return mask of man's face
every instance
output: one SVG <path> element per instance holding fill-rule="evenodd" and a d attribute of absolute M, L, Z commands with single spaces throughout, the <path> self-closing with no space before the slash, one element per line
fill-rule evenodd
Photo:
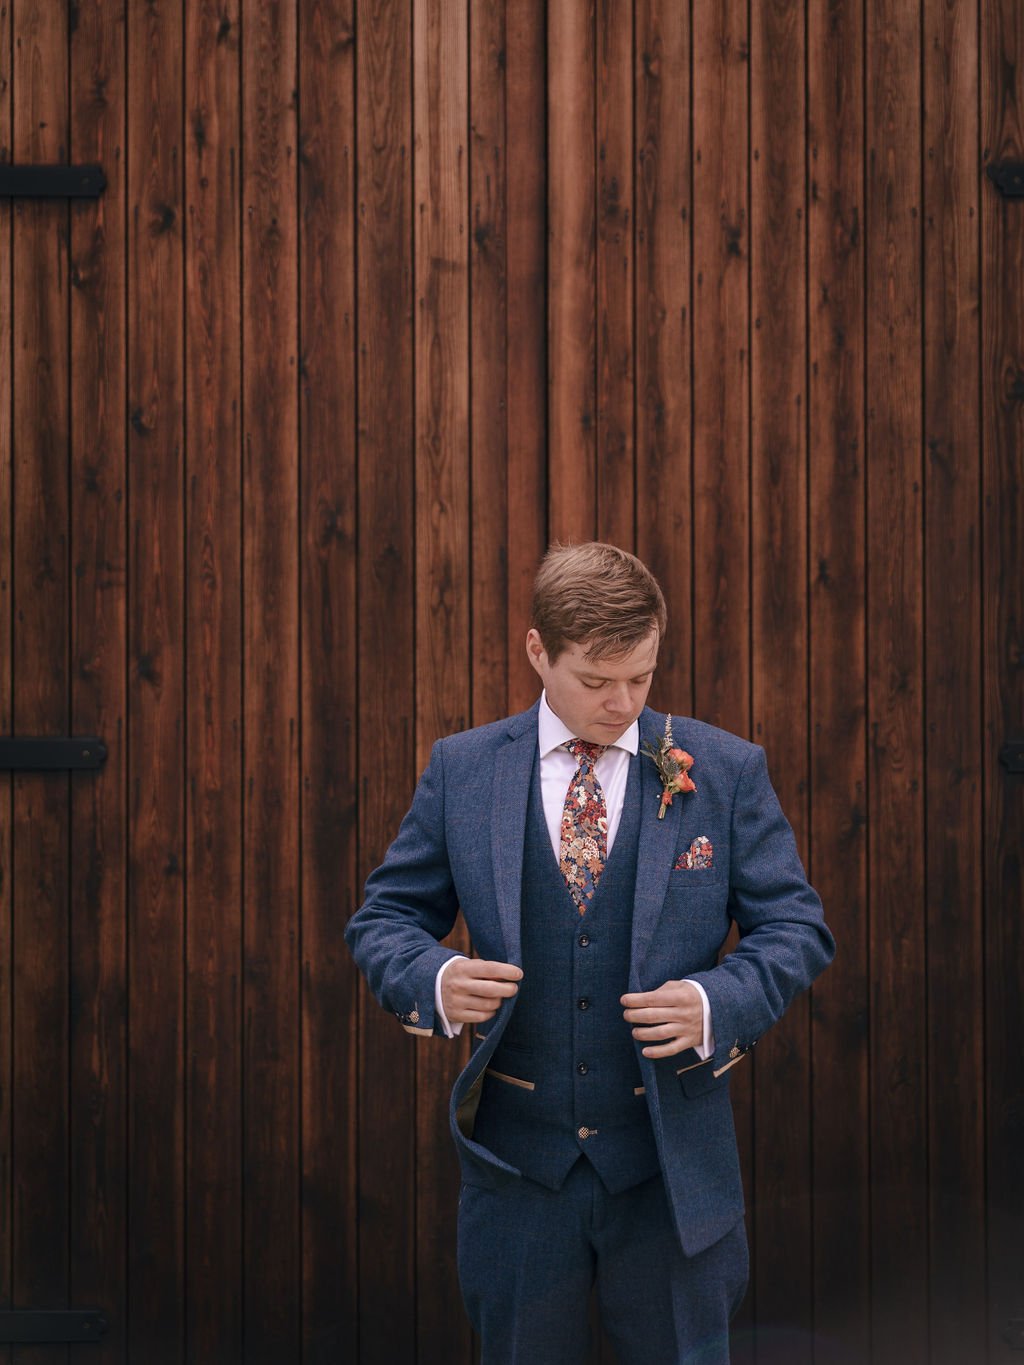
<path fill-rule="evenodd" d="M 542 679 L 551 709 L 576 736 L 589 742 L 607 745 L 614 743 L 639 715 L 646 702 L 657 661 L 659 638 L 657 627 L 652 627 L 651 634 L 628 654 L 617 659 L 587 661 L 583 646 L 571 642 L 552 665 L 536 628 L 529 629 L 526 642 L 530 662 Z"/>

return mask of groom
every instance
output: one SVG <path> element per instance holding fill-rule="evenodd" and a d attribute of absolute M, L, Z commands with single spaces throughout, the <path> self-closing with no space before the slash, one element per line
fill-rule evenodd
<path fill-rule="evenodd" d="M 729 1093 L 730 1071 L 829 962 L 835 946 L 769 779 L 762 748 L 710 725 L 653 711 L 645 705 L 668 619 L 659 585 L 639 559 L 611 545 L 595 542 L 550 548 L 536 578 L 526 651 L 544 686 L 540 699 L 525 713 L 436 741 L 410 808 L 383 862 L 367 879 L 364 904 L 349 922 L 345 937 L 376 997 L 413 1034 L 450 1036 L 469 1026 L 475 1050 L 453 1089 L 449 1116 L 462 1170 L 458 1223 L 459 1285 L 486 1364 L 566 1365 L 586 1359 L 588 1292 L 596 1281 L 602 1320 L 624 1365 L 728 1362 L 728 1324 L 747 1290 L 748 1266 L 742 1191 Z M 440 946 L 461 908 L 478 958 Z M 718 952 L 734 919 L 740 944 L 719 962 Z"/>

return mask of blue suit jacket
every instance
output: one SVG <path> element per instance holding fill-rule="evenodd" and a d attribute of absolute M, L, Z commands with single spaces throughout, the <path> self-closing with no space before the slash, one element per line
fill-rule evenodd
<path fill-rule="evenodd" d="M 665 715 L 645 707 L 639 718 L 641 812 L 629 971 L 630 991 L 653 990 L 668 980 L 690 977 L 700 982 L 709 997 L 717 1052 L 702 1064 L 693 1052 L 655 1060 L 637 1054 L 665 1181 L 684 1251 L 691 1256 L 721 1238 L 744 1213 L 743 1198 L 728 1087 L 730 1070 L 831 960 L 836 946 L 800 861 L 792 831 L 769 780 L 763 748 L 694 719 L 673 716 L 674 742 L 692 755 L 696 792 L 676 795 L 663 820 L 657 819 L 662 787 L 655 765 L 641 750 L 664 734 Z M 415 1034 L 442 1033 L 434 1008 L 435 973 L 452 951 L 440 945 L 461 909 L 479 956 L 520 965 L 521 878 L 527 803 L 538 732 L 539 701 L 524 713 L 436 741 L 407 814 L 383 862 L 366 881 L 364 904 L 346 926 L 346 939 L 377 1000 Z M 505 1000 L 451 1092 L 450 1121 L 465 1181 L 489 1186 L 520 1178 L 519 1173 L 471 1138 L 481 1079 L 517 1001 Z M 676 864 L 702 834 L 712 843 L 712 867 L 676 868 Z M 740 943 L 720 963 L 716 960 L 732 919 L 739 925 Z"/>

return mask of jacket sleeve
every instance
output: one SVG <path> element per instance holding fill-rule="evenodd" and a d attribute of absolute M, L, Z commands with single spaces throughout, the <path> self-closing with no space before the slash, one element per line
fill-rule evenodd
<path fill-rule="evenodd" d="M 444 1033 L 440 1019 L 436 1017 L 434 986 L 439 967 L 450 957 L 462 955 L 438 943 L 453 927 L 458 909 L 444 833 L 444 767 L 441 740 L 434 743 L 430 760 L 417 785 L 412 804 L 382 862 L 366 880 L 363 903 L 346 926 L 345 939 L 374 996 L 383 1007 L 392 1011 L 409 1032 L 420 1034 Z"/>
<path fill-rule="evenodd" d="M 739 928 L 740 940 L 736 948 L 711 970 L 689 974 L 705 988 L 709 999 L 716 1046 L 714 1068 L 716 1074 L 738 1061 L 781 1016 L 798 992 L 805 990 L 834 957 L 836 943 L 824 920 L 820 898 L 808 883 L 792 831 L 769 779 L 764 748 L 755 744 L 740 771 L 732 808 L 729 909 Z"/>

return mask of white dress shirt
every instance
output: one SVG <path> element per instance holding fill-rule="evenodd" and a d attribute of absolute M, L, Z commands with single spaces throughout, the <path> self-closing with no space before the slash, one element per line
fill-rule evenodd
<path fill-rule="evenodd" d="M 561 824 L 567 790 L 577 768 L 577 761 L 562 745 L 576 737 L 548 705 L 545 689 L 541 696 L 538 719 L 541 793 L 546 824 L 556 860 L 560 860 Z M 596 760 L 594 770 L 604 792 L 607 814 L 607 854 L 610 854 L 622 812 L 631 756 L 637 753 L 639 745 L 639 723 L 635 721 Z M 714 1044 L 709 1001 L 701 983 L 692 981 L 701 996 L 703 1007 L 703 1042 L 694 1049 L 703 1061 L 714 1053 Z M 454 958 L 449 958 L 440 968 L 435 979 L 435 1008 L 446 1035 L 452 1037 L 461 1032 L 462 1023 L 450 1024 L 442 1007 L 441 982 L 443 974 Z"/>

